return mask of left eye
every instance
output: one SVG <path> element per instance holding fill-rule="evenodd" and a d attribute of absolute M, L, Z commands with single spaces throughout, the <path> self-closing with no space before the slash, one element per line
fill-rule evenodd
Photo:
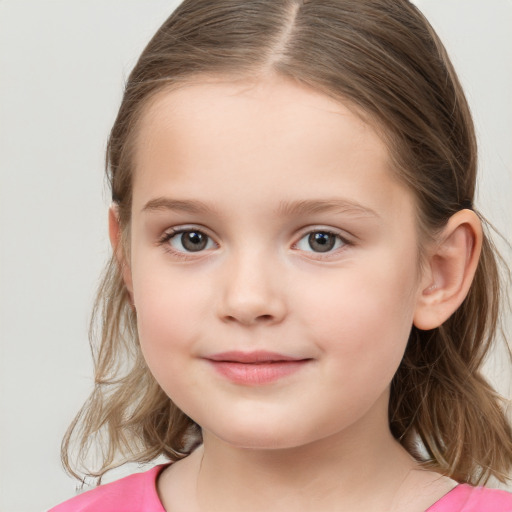
<path fill-rule="evenodd" d="M 300 239 L 296 245 L 299 250 L 306 251 L 311 251 L 319 253 L 325 253 L 341 247 L 347 243 L 337 234 L 327 231 L 314 231 L 307 234 Z"/>
<path fill-rule="evenodd" d="M 214 247 L 214 243 L 209 236 L 202 232 L 197 230 L 182 230 L 174 233 L 168 237 L 168 242 L 175 251 L 182 252 L 197 252 Z"/>

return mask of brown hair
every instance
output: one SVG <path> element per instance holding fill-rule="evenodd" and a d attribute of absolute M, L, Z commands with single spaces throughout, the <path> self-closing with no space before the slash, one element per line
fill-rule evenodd
<path fill-rule="evenodd" d="M 389 147 L 397 177 L 407 184 L 417 197 L 419 224 L 423 236 L 432 236 L 460 209 L 473 208 L 476 178 L 477 154 L 473 124 L 466 99 L 442 43 L 418 9 L 405 0 L 185 0 L 151 39 L 129 77 L 120 109 L 109 138 L 107 153 L 107 173 L 120 216 L 125 248 L 131 218 L 132 148 L 140 114 L 157 92 L 209 76 L 256 79 L 268 73 L 277 73 L 352 104 L 379 127 Z M 439 328 L 427 332 L 413 327 L 405 355 L 392 383 L 389 416 L 392 433 L 413 455 L 430 467 L 459 481 L 474 483 L 485 482 L 491 475 L 503 480 L 512 463 L 512 435 L 499 397 L 479 371 L 497 333 L 500 302 L 500 281 L 495 248 L 486 234 L 478 269 L 467 298 L 454 315 Z M 150 374 L 138 346 L 136 318 L 114 257 L 106 269 L 96 304 L 94 317 L 101 332 L 91 338 L 96 371 L 94 391 L 68 430 L 62 448 L 64 466 L 72 473 L 69 456 L 71 440 L 76 437 L 83 457 L 97 441 L 103 448 L 99 470 L 87 474 L 100 476 L 109 469 L 126 461 L 149 461 L 162 454 L 173 461 L 186 456 L 201 439 L 200 428 L 171 402 Z M 421 442 L 422 454 L 415 452 L 414 442 Z"/>

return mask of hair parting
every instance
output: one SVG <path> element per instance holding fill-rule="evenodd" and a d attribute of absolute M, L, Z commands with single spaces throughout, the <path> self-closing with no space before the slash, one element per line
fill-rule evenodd
<path fill-rule="evenodd" d="M 441 41 L 419 10 L 406 0 L 185 0 L 160 28 L 144 50 L 127 81 L 121 106 L 109 137 L 106 159 L 107 174 L 123 231 L 122 251 L 128 250 L 137 125 L 148 104 L 160 92 L 200 80 L 257 80 L 274 73 L 349 103 L 379 129 L 388 145 L 395 175 L 413 191 L 417 201 L 418 223 L 422 238 L 434 236 L 458 210 L 474 207 L 477 163 L 477 146 L 470 110 L 456 74 Z M 512 432 L 504 401 L 481 374 L 482 365 L 498 338 L 502 292 L 497 250 L 486 231 L 479 263 L 469 294 L 457 312 L 439 328 L 427 332 L 412 328 L 405 356 L 392 382 L 389 417 L 392 434 L 424 465 L 461 482 L 484 483 L 492 476 L 504 482 L 512 464 Z M 94 391 L 69 428 L 62 445 L 62 461 L 70 473 L 79 476 L 69 454 L 75 441 L 87 475 L 100 478 L 106 471 L 127 461 L 147 462 L 161 455 L 173 461 L 186 457 L 201 440 L 201 429 L 171 402 L 152 377 L 139 349 L 136 315 L 114 256 L 107 267 L 98 293 L 91 326 L 91 340 L 95 369 Z M 102 446 L 97 469 L 89 469 L 87 457 L 94 443 Z"/>

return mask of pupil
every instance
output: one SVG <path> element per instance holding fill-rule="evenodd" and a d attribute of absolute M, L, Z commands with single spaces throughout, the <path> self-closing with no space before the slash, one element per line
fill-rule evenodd
<path fill-rule="evenodd" d="M 329 251 L 334 247 L 335 243 L 335 237 L 329 233 L 319 232 L 309 234 L 308 241 L 310 246 L 314 251 L 319 252 L 325 252 Z"/>
<path fill-rule="evenodd" d="M 182 234 L 181 239 L 182 244 L 185 249 L 192 252 L 201 250 L 205 248 L 207 243 L 207 237 L 201 233 L 192 231 L 188 232 Z"/>

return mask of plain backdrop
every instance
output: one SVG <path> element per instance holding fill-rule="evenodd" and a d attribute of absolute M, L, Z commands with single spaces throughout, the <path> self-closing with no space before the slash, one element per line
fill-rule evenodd
<path fill-rule="evenodd" d="M 120 101 L 124 80 L 147 41 L 179 2 L 170 0 L 0 0 L 0 425 L 0 512 L 39 512 L 75 494 L 75 482 L 65 475 L 59 461 L 60 440 L 69 422 L 91 389 L 92 373 L 87 337 L 87 325 L 98 277 L 109 254 L 106 226 L 109 199 L 102 175 L 106 139 Z M 512 240 L 512 30 L 512 0 L 418 0 L 417 2 L 441 36 L 460 75 L 474 113 L 480 145 L 480 177 L 478 199 L 480 209 L 508 240 Z M 489 376 L 502 392 L 510 396 L 509 364 L 502 353 L 489 363 Z"/>

